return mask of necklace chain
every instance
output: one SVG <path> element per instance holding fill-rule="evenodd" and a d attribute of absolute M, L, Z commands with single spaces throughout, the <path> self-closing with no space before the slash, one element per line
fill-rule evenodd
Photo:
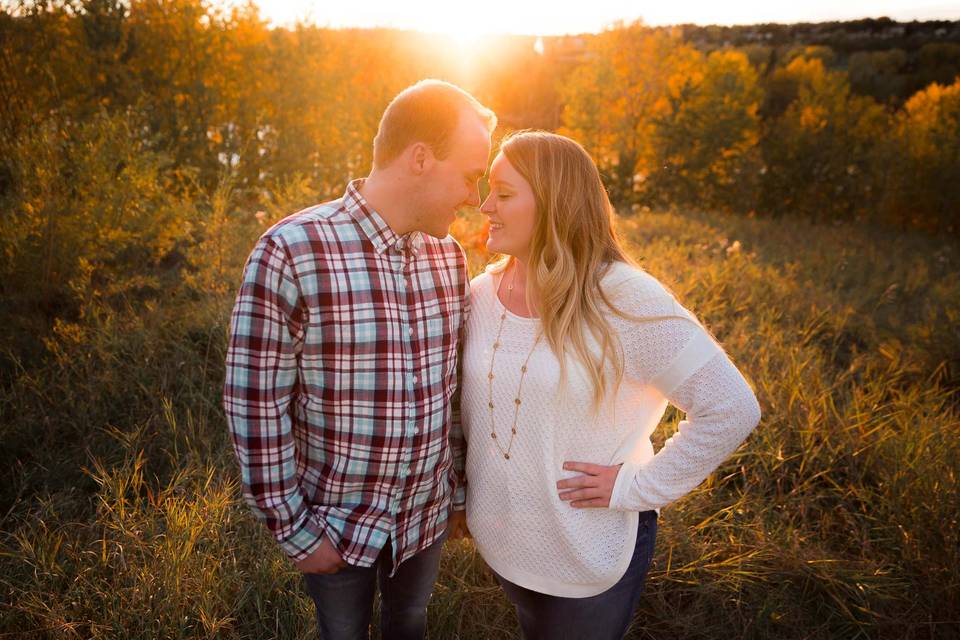
<path fill-rule="evenodd" d="M 512 448 L 517 432 L 519 411 L 522 403 L 521 396 L 524 379 L 528 370 L 528 363 L 542 336 L 542 331 L 538 334 L 520 369 L 520 379 L 514 401 L 514 408 L 513 421 L 507 446 L 504 449 L 495 427 L 493 392 L 494 368 L 497 353 L 502 345 L 501 337 L 507 313 L 506 308 L 512 300 L 512 294 L 517 272 L 516 266 L 508 288 L 508 300 L 500 317 L 498 331 L 493 346 L 488 375 L 488 408 L 490 419 L 490 436 L 505 459 L 509 460 Z"/>

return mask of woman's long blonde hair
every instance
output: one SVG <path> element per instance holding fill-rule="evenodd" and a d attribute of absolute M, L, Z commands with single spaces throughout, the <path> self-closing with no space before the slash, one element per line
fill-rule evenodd
<path fill-rule="evenodd" d="M 600 285 L 601 279 L 616 261 L 636 265 L 624 252 L 613 226 L 614 211 L 595 164 L 584 148 L 572 139 L 546 131 L 524 130 L 509 135 L 501 141 L 500 150 L 509 162 L 531 186 L 536 201 L 536 219 L 528 257 L 526 295 L 528 308 L 538 310 L 544 336 L 561 363 L 561 380 L 566 379 L 565 356 L 570 348 L 588 373 L 594 389 L 594 410 L 599 408 L 610 382 L 604 363 L 610 362 L 615 375 L 614 384 L 619 385 L 625 371 L 621 344 L 607 318 L 609 311 L 628 318 L 614 307 Z M 495 273 L 504 272 L 513 258 L 503 255 L 489 269 Z M 600 347 L 599 354 L 590 348 L 589 337 Z"/>

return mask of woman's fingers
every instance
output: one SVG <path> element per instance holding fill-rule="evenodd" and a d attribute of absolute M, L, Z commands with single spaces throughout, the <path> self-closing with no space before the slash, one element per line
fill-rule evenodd
<path fill-rule="evenodd" d="M 570 461 L 566 461 L 563 465 L 563 470 L 574 471 L 578 471 L 585 474 L 596 475 L 602 473 L 607 467 L 606 466 L 589 463 Z"/>
<path fill-rule="evenodd" d="M 570 506 L 577 508 L 607 508 L 609 505 L 609 497 L 605 498 L 597 498 L 572 502 Z"/>
<path fill-rule="evenodd" d="M 583 475 L 557 481 L 556 485 L 561 499 L 570 502 L 571 506 L 579 508 L 605 508 L 609 506 L 614 485 L 621 465 L 604 466 L 589 463 L 573 462 L 568 461 L 562 465 L 565 470 L 580 471 Z"/>
<path fill-rule="evenodd" d="M 584 489 L 572 490 L 559 493 L 560 498 L 565 501 L 590 499 L 603 497 L 604 493 L 600 488 L 594 487 Z"/>
<path fill-rule="evenodd" d="M 597 476 L 589 475 L 582 475 L 568 478 L 557 481 L 556 485 L 558 489 L 573 489 L 587 487 L 593 487 L 598 486 L 600 480 Z"/>

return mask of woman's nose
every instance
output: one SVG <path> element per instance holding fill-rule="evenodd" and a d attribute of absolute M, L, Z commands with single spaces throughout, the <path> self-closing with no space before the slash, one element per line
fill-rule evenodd
<path fill-rule="evenodd" d="M 491 192 L 487 197 L 482 204 L 480 208 L 480 212 L 487 214 L 494 212 L 495 208 L 493 205 L 494 199 Z"/>

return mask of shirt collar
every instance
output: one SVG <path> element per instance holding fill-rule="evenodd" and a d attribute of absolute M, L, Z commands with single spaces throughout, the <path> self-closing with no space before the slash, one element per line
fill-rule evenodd
<path fill-rule="evenodd" d="M 422 233 L 417 230 L 401 236 L 395 233 L 378 212 L 369 205 L 359 191 L 365 179 L 354 179 L 348 184 L 343 199 L 344 206 L 350 215 L 358 224 L 371 241 L 377 253 L 381 254 L 392 248 L 396 251 L 401 253 L 408 249 L 416 257 L 423 243 Z"/>

